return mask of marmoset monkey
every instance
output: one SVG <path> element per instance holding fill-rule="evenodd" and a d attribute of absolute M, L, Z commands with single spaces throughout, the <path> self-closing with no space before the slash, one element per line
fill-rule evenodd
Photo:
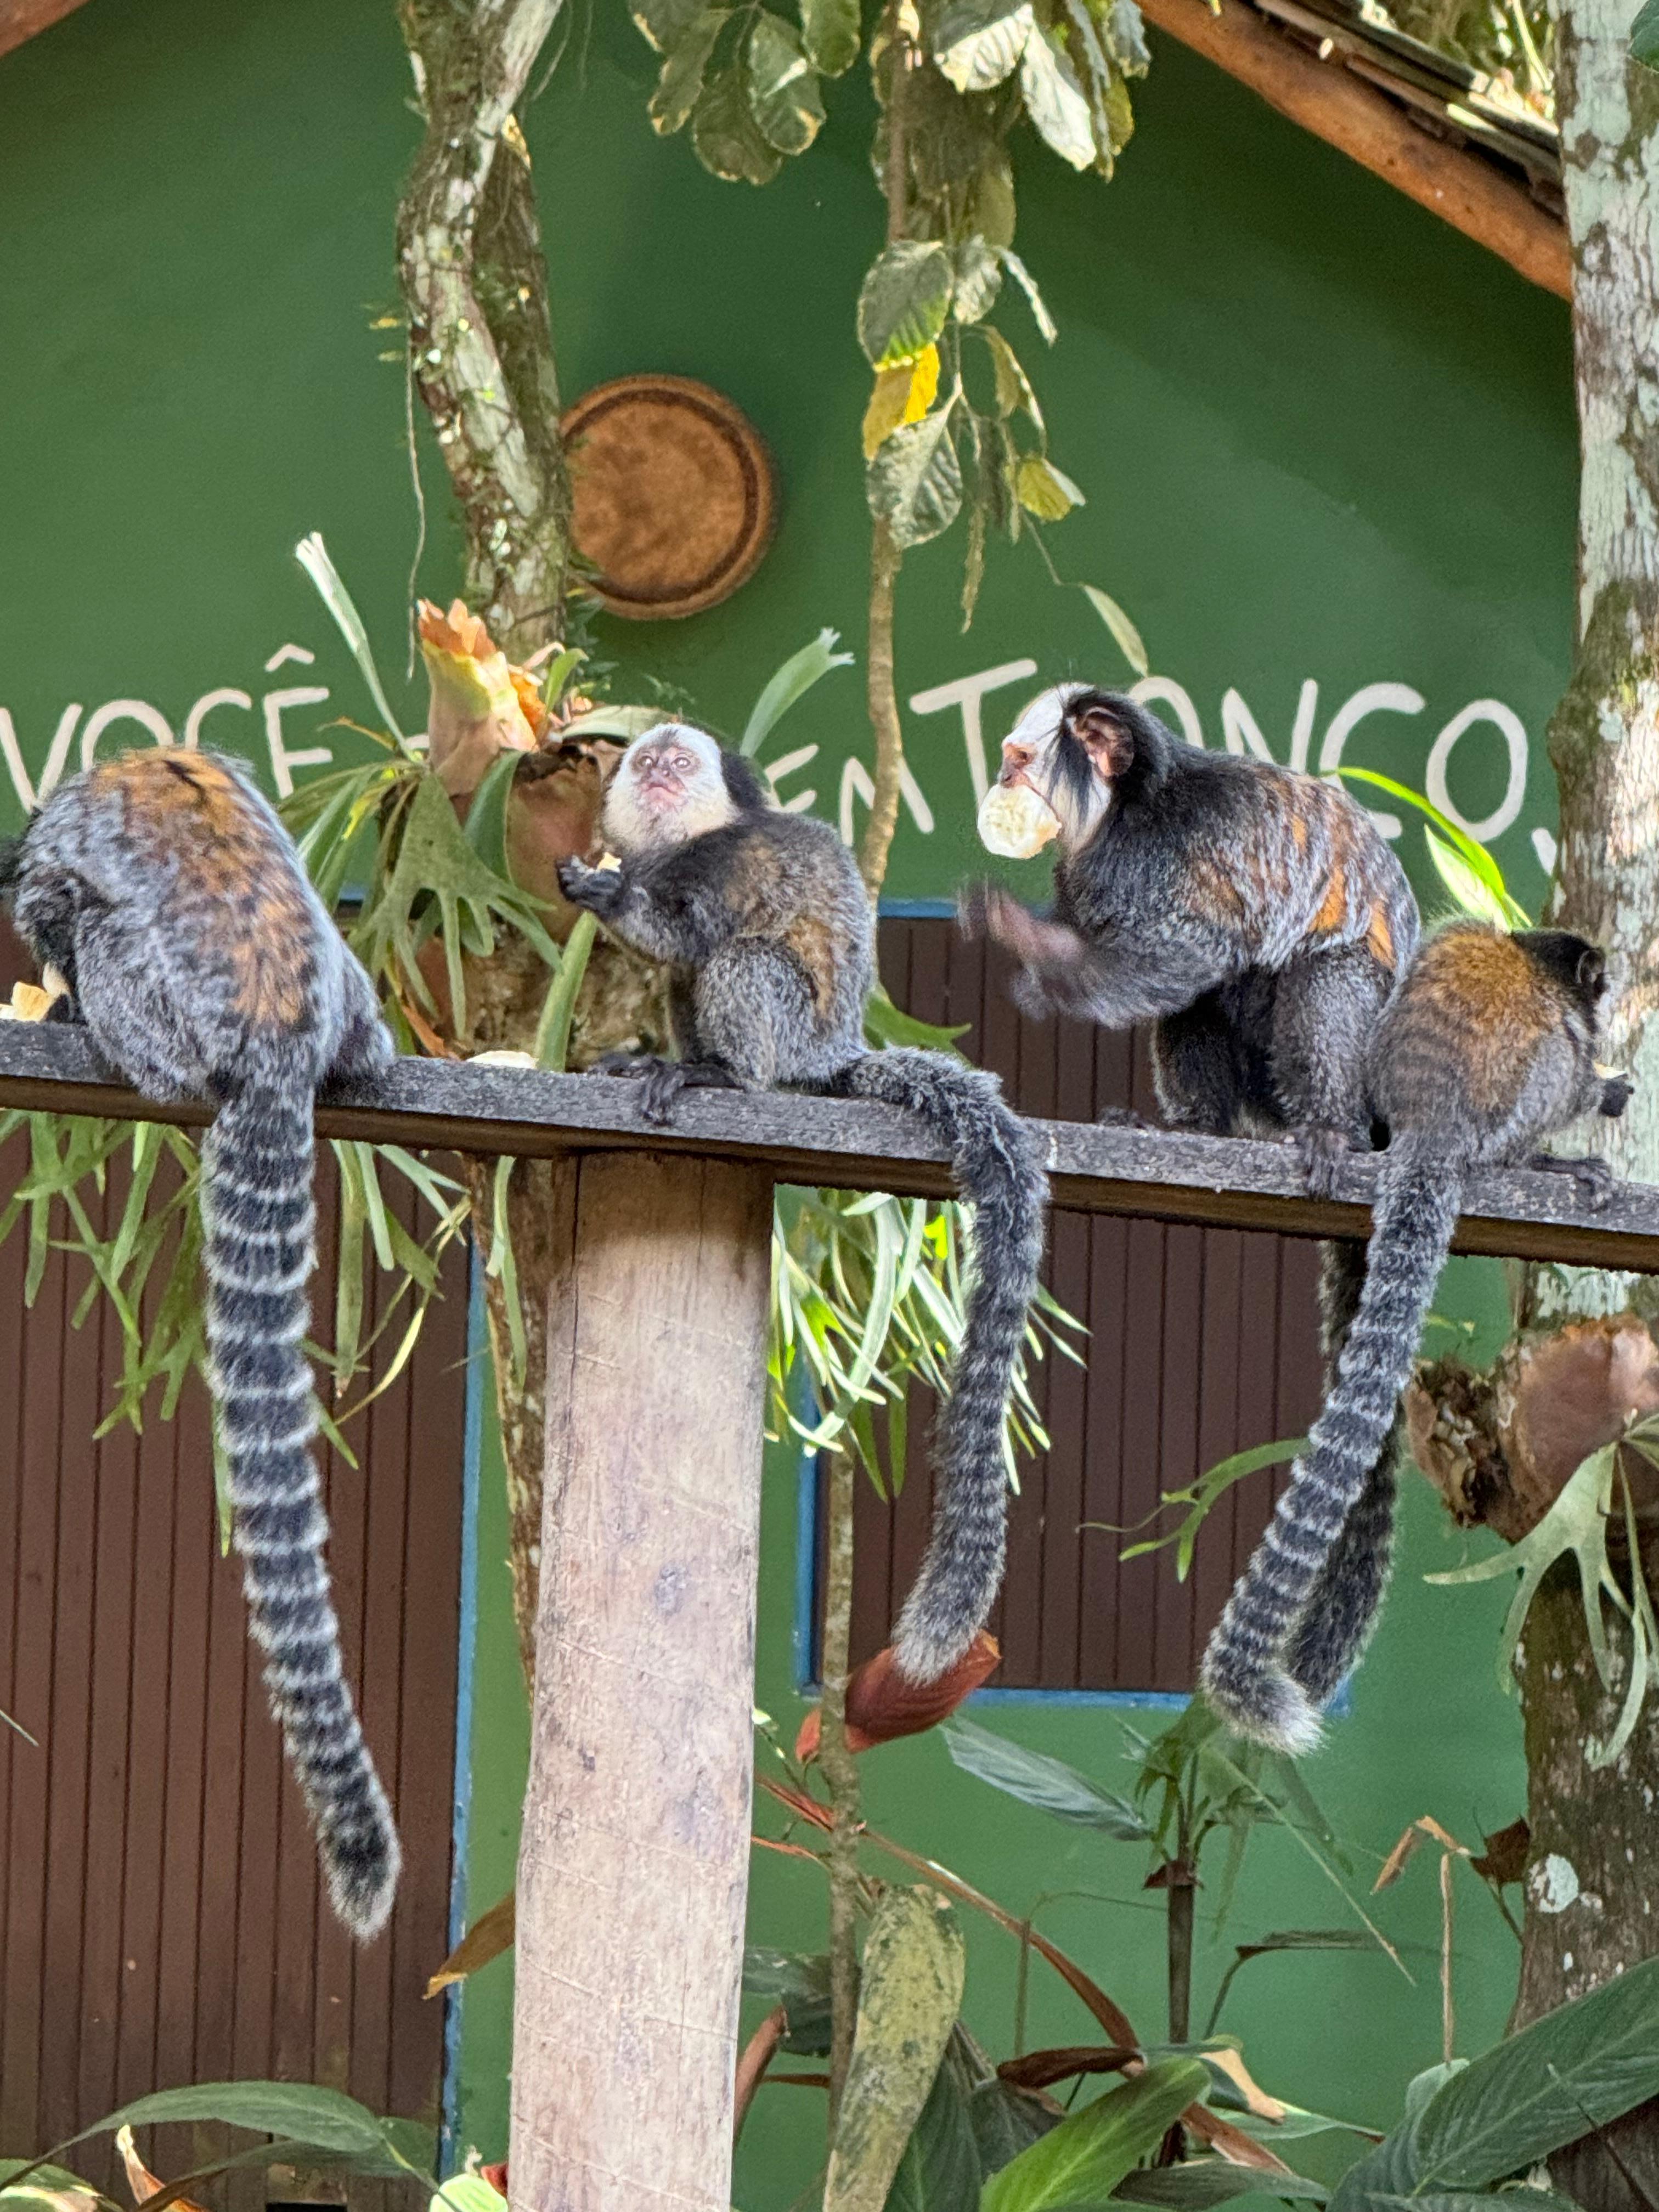
<path fill-rule="evenodd" d="M 1036 1139 L 1003 1102 L 995 1078 L 939 1052 L 866 1048 L 862 1016 L 874 981 L 873 927 L 868 896 L 851 856 L 827 823 L 775 809 L 753 767 L 700 730 L 672 722 L 636 738 L 619 763 L 605 799 L 602 829 L 620 869 L 565 863 L 559 874 L 566 895 L 628 945 L 668 965 L 678 1061 L 643 1059 L 611 1064 L 608 1072 L 640 1077 L 646 1117 L 665 1121 L 684 1087 L 792 1088 L 898 1104 L 918 1115 L 950 1147 L 960 1189 L 974 1206 L 974 1267 L 964 1334 L 936 1437 L 938 1480 L 930 1547 L 895 1634 L 897 1665 L 912 1680 L 934 1680 L 964 1653 L 988 1613 L 1002 1577 L 1006 1521 L 1005 1409 L 1037 1281 L 1047 1186 Z"/>
<path fill-rule="evenodd" d="M 401 1863 L 392 1818 L 343 1678 L 338 1629 L 324 1557 L 327 1530 L 313 1455 L 313 1376 L 302 1348 L 313 1258 L 313 1103 L 319 1085 L 382 1068 L 394 1050 L 369 981 L 312 888 L 290 837 L 238 764 L 204 752 L 169 749 L 131 751 L 64 782 L 0 860 L 17 926 L 40 962 L 59 969 L 69 988 L 65 1018 L 83 1021 L 104 1060 L 150 1099 L 211 1099 L 219 1109 L 202 1146 L 202 1205 L 210 1371 L 252 1635 L 264 1650 L 270 1702 L 314 1821 L 335 1911 L 358 1938 L 374 1936 L 388 1916 Z"/>
<path fill-rule="evenodd" d="M 1595 1051 L 1607 973 L 1601 951 L 1577 936 L 1553 929 L 1509 935 L 1475 922 L 1450 924 L 1425 945 L 1380 1028 L 1370 1079 L 1371 1097 L 1390 1134 L 1381 1167 L 1364 1288 L 1329 1397 L 1261 1545 L 1236 1587 L 1202 1661 L 1201 1682 L 1211 1704 L 1240 1732 L 1285 1752 L 1302 1753 L 1319 1740 L 1319 1709 L 1362 1651 L 1387 1583 L 1389 1534 L 1358 1514 L 1379 1448 L 1390 1432 L 1471 1173 L 1486 1167 L 1521 1163 L 1574 1174 L 1591 1194 L 1604 1194 L 1610 1178 L 1606 1162 L 1536 1153 L 1540 1140 L 1590 1111 L 1617 1117 L 1630 1097 L 1629 1081 L 1598 1071 Z"/>
<path fill-rule="evenodd" d="M 1016 994 L 1029 1012 L 1066 1012 L 1114 1029 L 1152 1020 L 1154 1071 L 1161 1106 L 1170 1126 L 1220 1133 L 1291 1134 L 1304 1151 L 1312 1185 L 1328 1195 L 1332 1168 L 1346 1149 L 1370 1145 L 1364 1076 L 1376 1024 L 1419 941 L 1418 910 L 1400 864 L 1363 809 L 1328 781 L 1264 763 L 1186 745 L 1129 698 L 1073 683 L 1048 690 L 1022 713 L 1004 746 L 1000 775 L 981 811 L 981 830 L 993 850 L 1029 852 L 1057 842 L 1053 914 L 1040 920 L 1000 888 L 981 885 L 963 898 L 963 925 L 1005 944 L 1023 963 Z M 1002 820 L 1017 807 L 1030 818 L 1019 827 Z"/>
<path fill-rule="evenodd" d="M 1024 963 L 1015 994 L 1030 1012 L 1064 1011 L 1115 1029 L 1152 1019 L 1153 1069 L 1161 1108 L 1171 1126 L 1218 1134 L 1289 1135 L 1299 1148 L 1311 1189 L 1328 1196 L 1341 1154 L 1372 1141 L 1366 1073 L 1376 1029 L 1419 942 L 1419 913 L 1401 865 L 1364 810 L 1332 782 L 1259 761 L 1187 746 L 1131 699 L 1073 683 L 1045 691 L 1022 713 L 1004 746 L 1000 775 L 981 811 L 981 834 L 991 849 L 1024 858 L 1056 842 L 1053 915 L 1039 920 L 1003 890 L 982 888 L 963 901 L 964 927 L 986 928 Z M 1344 1538 L 1344 1559 L 1356 1583 L 1390 1549 L 1399 1437 L 1387 1423 Z M 1347 1239 L 1323 1247 L 1321 1287 L 1326 1390 L 1330 1391 L 1364 1279 L 1364 1245 Z"/>

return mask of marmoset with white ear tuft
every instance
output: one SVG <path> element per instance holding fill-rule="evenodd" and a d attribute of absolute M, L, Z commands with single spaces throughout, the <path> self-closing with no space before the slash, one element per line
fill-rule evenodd
<path fill-rule="evenodd" d="M 1057 842 L 1053 913 L 1041 919 L 994 886 L 971 891 L 962 904 L 964 928 L 989 933 L 1022 963 L 1015 995 L 1031 1013 L 1064 1012 L 1116 1029 L 1150 1020 L 1158 1098 L 1170 1125 L 1222 1135 L 1288 1136 L 1297 1146 L 1311 1190 L 1329 1196 L 1342 1155 L 1372 1143 L 1368 1069 L 1377 1027 L 1418 945 L 1419 916 L 1401 866 L 1363 808 L 1328 780 L 1182 744 L 1133 699 L 1073 683 L 1047 690 L 1018 716 L 979 821 L 989 849 L 1022 858 Z M 1373 1593 L 1355 1607 L 1370 1618 L 1387 1576 L 1395 1496 L 1398 1426 L 1393 1409 L 1380 1425 L 1343 1530 L 1334 1574 Z M 1321 1289 L 1326 1389 L 1330 1393 L 1365 1282 L 1365 1246 L 1348 1239 L 1324 1246 Z"/>
<path fill-rule="evenodd" d="M 798 1090 L 896 1104 L 915 1113 L 950 1148 L 959 1187 L 974 1207 L 973 1267 L 964 1334 L 934 1440 L 938 1478 L 930 1547 L 894 1635 L 898 1667 L 914 1680 L 934 1680 L 963 1655 L 988 1614 L 1000 1583 L 1006 1544 L 1005 1412 L 1039 1275 L 1047 1184 L 1036 1139 L 1004 1103 L 995 1078 L 940 1052 L 866 1048 L 862 1017 L 875 980 L 873 925 L 868 896 L 851 856 L 827 823 L 776 809 L 756 769 L 700 730 L 671 722 L 635 740 L 618 765 L 606 796 L 602 829 L 621 868 L 561 867 L 562 890 L 625 944 L 668 966 L 677 1061 L 646 1058 L 601 1063 L 607 1073 L 638 1078 L 645 1117 L 664 1122 L 686 1086 Z"/>

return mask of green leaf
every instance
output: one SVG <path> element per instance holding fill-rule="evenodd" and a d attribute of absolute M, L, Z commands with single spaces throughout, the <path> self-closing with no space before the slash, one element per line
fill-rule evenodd
<path fill-rule="evenodd" d="M 1187 2106 L 1204 2094 L 1208 2079 L 1205 2068 L 1190 2059 L 1161 2061 L 1060 2124 L 988 2182 L 981 2197 L 981 2212 L 1076 2212 L 1106 2205 L 1117 2185 L 1154 2148 Z"/>
<path fill-rule="evenodd" d="M 1004 82 L 1018 65 L 1036 21 L 1030 0 L 952 0 L 941 11 L 933 31 L 933 52 L 938 69 L 959 94 L 983 92 Z"/>
<path fill-rule="evenodd" d="M 1537 1589 L 1555 1563 L 1571 1554 L 1577 1565 L 1588 1636 L 1602 1683 L 1611 1690 L 1613 1677 L 1600 1593 L 1605 1590 L 1617 1601 L 1620 1595 L 1607 1555 L 1606 1528 L 1617 1447 L 1608 1444 L 1583 1462 L 1563 1488 L 1542 1520 L 1520 1541 L 1468 1566 L 1425 1577 L 1430 1583 L 1449 1586 L 1493 1580 L 1506 1573 L 1519 1573 L 1522 1578 L 1499 1640 L 1497 1661 L 1498 1686 L 1507 1692 L 1513 1687 L 1512 1662 L 1526 1616 Z"/>
<path fill-rule="evenodd" d="M 340 2092 L 313 2085 L 262 2081 L 198 2084 L 155 2093 L 123 2106 L 76 2137 L 119 2127 L 212 2121 L 306 2142 L 353 2156 L 371 2155 L 385 2148 L 385 2126 L 372 2111 Z"/>
<path fill-rule="evenodd" d="M 840 633 L 828 627 L 819 631 L 817 638 L 789 657 L 774 672 L 758 696 L 745 725 L 738 749 L 746 757 L 754 757 L 777 723 L 821 678 L 833 669 L 854 665 L 853 653 L 836 652 Z"/>
<path fill-rule="evenodd" d="M 1039 26 L 1035 28 L 1024 44 L 1020 64 L 1020 83 L 1028 117 L 1049 148 L 1076 169 L 1086 169 L 1095 162 L 1097 152 L 1089 103 L 1073 68 L 1054 35 Z"/>
<path fill-rule="evenodd" d="M 823 2056 L 830 2047 L 831 2006 L 828 1955 L 793 1954 L 751 1946 L 745 1948 L 743 1977 L 744 1991 L 783 2006 L 788 2027 L 782 2048 L 794 2056 Z"/>
<path fill-rule="evenodd" d="M 1168 2166 L 1141 2169 L 1127 2175 L 1113 2193 L 1118 2200 L 1164 2209 L 1163 2212 L 1205 2212 L 1236 2198 L 1255 2196 L 1278 2199 L 1305 2199 L 1322 2203 L 1329 2194 L 1323 2185 L 1294 2174 L 1270 2174 L 1239 2166 L 1222 2159 L 1205 2157 Z"/>
<path fill-rule="evenodd" d="M 999 249 L 1004 266 L 1013 276 L 1025 295 L 1034 319 L 1045 342 L 1052 346 L 1058 336 L 1058 330 L 1033 278 L 1020 257 L 1008 246 Z"/>
<path fill-rule="evenodd" d="M 1024 1802 L 1071 1824 L 1097 1830 L 1118 1840 L 1144 1842 L 1150 1833 L 1146 1824 L 1133 1807 L 1061 1760 L 1029 1749 L 956 1715 L 942 1723 L 940 1730 L 951 1760 L 960 1769 Z"/>
<path fill-rule="evenodd" d="M 1651 1958 L 1543 2018 L 1475 2059 L 1441 2087 L 1423 2110 L 1417 2136 L 1417 2189 L 1478 2187 L 1532 2165 L 1591 2130 L 1608 2124 L 1659 2092 L 1659 1958 Z"/>
<path fill-rule="evenodd" d="M 887 522 L 897 545 L 905 549 L 927 542 L 948 528 L 960 509 L 963 490 L 961 470 L 950 434 L 948 407 L 913 424 L 903 425 L 887 438 L 866 467 L 866 496 L 872 513 Z"/>
<path fill-rule="evenodd" d="M 951 299 L 952 275 L 951 256 L 943 246 L 930 241 L 902 240 L 886 247 L 867 272 L 861 287 L 857 310 L 858 336 L 868 360 L 879 370 L 915 360 L 937 340 L 944 328 Z"/>
<path fill-rule="evenodd" d="M 1041 434 L 1043 429 L 1042 416 L 1031 385 L 1012 346 L 1000 331 L 988 325 L 981 332 L 992 356 L 998 410 L 1005 419 L 1023 406 Z"/>
<path fill-rule="evenodd" d="M 884 2206 L 884 2212 L 959 2212 L 975 2204 L 984 2177 L 967 2101 L 957 2069 L 947 2052 L 906 2146 Z"/>
<path fill-rule="evenodd" d="M 1143 15 L 1136 0 L 1113 0 L 1105 19 L 1105 38 L 1113 59 L 1126 76 L 1145 76 L 1151 67 L 1151 55 L 1146 41 Z"/>
<path fill-rule="evenodd" d="M 811 145 L 825 118 L 817 76 L 793 26 L 763 9 L 754 16 L 745 53 L 750 105 L 763 136 L 777 151 L 789 156 L 799 155 Z"/>
<path fill-rule="evenodd" d="M 979 170 L 971 187 L 969 213 L 973 226 L 994 249 L 1002 251 L 1012 247 L 1016 228 L 1017 208 L 1012 169 L 1005 152 L 1000 149 Z"/>
<path fill-rule="evenodd" d="M 576 1001 L 598 933 L 597 918 L 590 913 L 579 914 L 562 952 L 558 967 L 549 988 L 532 1043 L 532 1054 L 538 1066 L 560 1073 L 566 1066 Z"/>
<path fill-rule="evenodd" d="M 328 554 L 320 532 L 313 532 L 295 545 L 295 557 L 312 580 L 347 643 L 387 728 L 405 751 L 408 744 L 387 701 L 361 616 Z"/>
<path fill-rule="evenodd" d="M 860 23 L 858 0 L 799 0 L 805 51 L 815 66 L 824 75 L 836 76 L 845 72 L 857 57 L 860 44 Z"/>
<path fill-rule="evenodd" d="M 708 7 L 697 15 L 666 55 L 647 111 L 654 128 L 660 135 L 674 135 L 685 125 L 702 90 L 706 68 L 731 11 Z"/>
<path fill-rule="evenodd" d="M 1423 831 L 1430 855 L 1438 875 L 1462 911 L 1507 932 L 1511 926 L 1504 903 L 1450 845 L 1426 823 Z"/>
<path fill-rule="evenodd" d="M 1028 454 L 1020 460 L 1016 477 L 1016 491 L 1020 505 L 1042 522 L 1061 521 L 1074 507 L 1085 504 L 1084 496 L 1076 484 L 1042 456 Z"/>
<path fill-rule="evenodd" d="M 783 159 L 763 137 L 750 106 L 741 70 L 735 65 L 723 69 L 706 82 L 691 113 L 692 142 L 697 158 L 710 173 L 726 180 L 763 185 L 776 175 Z"/>
<path fill-rule="evenodd" d="M 977 324 L 994 305 L 1001 284 L 1001 267 L 996 253 L 982 237 L 972 233 L 954 247 L 954 278 L 952 312 L 957 320 L 965 324 Z"/>
<path fill-rule="evenodd" d="M 940 1893 L 920 1887 L 888 1888 L 875 1910 L 864 1949 L 854 2039 L 825 2183 L 823 2212 L 882 2212 L 914 2127 L 929 2095 L 960 2006 L 964 1977 L 964 1946 L 953 1911 Z"/>
<path fill-rule="evenodd" d="M 983 2171 L 988 2177 L 1000 2171 L 1060 2124 L 1060 2118 L 1041 2097 L 995 2079 L 978 2085 L 969 2098 L 969 2112 Z"/>
<path fill-rule="evenodd" d="M 1114 638 L 1127 661 L 1138 676 L 1144 678 L 1149 672 L 1150 664 L 1146 651 L 1138 629 L 1122 607 L 1103 590 L 1087 583 L 1079 586 Z"/>
<path fill-rule="evenodd" d="M 864 1024 L 866 1042 L 878 1048 L 891 1045 L 912 1045 L 926 1049 L 951 1052 L 957 1039 L 969 1032 L 971 1024 L 946 1027 L 921 1021 L 898 1008 L 878 984 L 866 1004 Z"/>
<path fill-rule="evenodd" d="M 510 797 L 518 769 L 526 757 L 513 749 L 504 749 L 490 764 L 472 795 L 463 827 L 465 839 L 487 869 L 504 881 L 512 880 L 507 849 L 507 819 Z"/>
<path fill-rule="evenodd" d="M 666 54 L 674 49 L 703 11 L 707 0 L 629 0 L 629 11 L 635 23 L 651 45 Z"/>
<path fill-rule="evenodd" d="M 1632 27 L 1630 49 L 1632 58 L 1649 69 L 1659 70 L 1659 0 L 1645 0 L 1645 3 L 1638 13 Z"/>
<path fill-rule="evenodd" d="M 1531 926 L 1527 914 L 1511 897 L 1498 865 L 1489 852 L 1422 794 L 1378 772 L 1341 765 L 1334 771 L 1342 778 L 1370 784 L 1421 812 L 1447 844 L 1450 845 L 1504 906 L 1513 927 L 1525 928 Z"/>

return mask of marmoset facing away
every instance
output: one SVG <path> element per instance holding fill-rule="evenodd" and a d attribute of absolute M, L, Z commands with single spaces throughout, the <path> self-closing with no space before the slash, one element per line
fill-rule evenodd
<path fill-rule="evenodd" d="M 867 894 L 851 856 L 827 823 L 776 810 L 756 770 L 704 732 L 671 723 L 635 739 L 619 763 L 606 797 L 602 825 L 620 870 L 566 863 L 559 872 L 565 894 L 627 945 L 668 965 L 678 1061 L 641 1059 L 601 1065 L 641 1079 L 646 1118 L 665 1121 L 679 1091 L 689 1085 L 806 1091 L 898 1104 L 915 1113 L 950 1148 L 959 1187 L 974 1206 L 973 1276 L 964 1334 L 935 1438 L 939 1476 L 930 1547 L 894 1635 L 898 1667 L 914 1680 L 933 1680 L 963 1655 L 988 1614 L 1001 1579 L 1006 1526 L 1005 1410 L 1037 1282 L 1047 1187 L 1036 1140 L 1004 1103 L 995 1078 L 939 1052 L 866 1048 L 862 1015 L 874 982 L 873 926 Z"/>
<path fill-rule="evenodd" d="M 1041 921 L 1002 890 L 982 889 L 964 900 L 964 926 L 987 928 L 1024 963 L 1017 994 L 1030 1012 L 1065 1011 L 1116 1029 L 1150 1018 L 1157 1093 L 1170 1125 L 1218 1134 L 1290 1135 L 1300 1149 L 1311 1188 L 1328 1195 L 1341 1154 L 1371 1144 L 1368 1071 L 1377 1026 L 1419 943 L 1418 910 L 1400 864 L 1363 809 L 1331 782 L 1253 759 L 1207 752 L 1182 743 L 1131 699 L 1071 684 L 1044 693 L 1021 714 L 1004 746 L 1001 774 L 981 812 L 981 830 L 992 848 L 1028 854 L 1057 840 L 1054 915 Z M 1357 1593 L 1390 1554 L 1399 1441 L 1394 1419 L 1384 1423 L 1331 1570 Z M 1326 1389 L 1330 1393 L 1364 1282 L 1365 1246 L 1346 1239 L 1323 1247 L 1321 1288 Z M 1368 1616 L 1382 1595 L 1380 1583 L 1358 1610 Z M 1340 1641 L 1322 1656 L 1334 1664 Z"/>
<path fill-rule="evenodd" d="M 269 1699 L 313 1819 L 335 1911 L 360 1939 L 374 1936 L 389 1913 L 401 1860 L 392 1816 L 343 1675 L 338 1631 L 324 1556 L 327 1531 L 313 1450 L 316 1426 L 311 1370 L 302 1349 L 313 1254 L 313 1105 L 319 1085 L 379 1070 L 393 1056 L 372 987 L 311 886 L 289 836 L 239 764 L 210 754 L 172 749 L 128 752 L 62 784 L 0 862 L 18 928 L 40 961 L 62 972 L 71 1008 L 108 1064 L 151 1100 L 211 1099 L 220 1110 L 203 1140 L 201 1188 L 210 1375 L 252 1635 L 264 1649 Z"/>
<path fill-rule="evenodd" d="M 1303 1752 L 1319 1740 L 1318 1709 L 1364 1648 L 1387 1581 L 1387 1533 L 1349 1527 L 1381 1443 L 1391 1428 L 1471 1174 L 1485 1167 L 1522 1164 L 1573 1174 L 1591 1194 L 1604 1196 L 1611 1177 L 1605 1161 L 1538 1154 L 1540 1141 L 1591 1111 L 1616 1118 L 1631 1096 L 1628 1080 L 1597 1071 L 1595 1049 L 1607 976 L 1601 951 L 1579 937 L 1553 929 L 1510 935 L 1474 922 L 1450 924 L 1425 944 L 1381 1026 L 1370 1083 L 1376 1112 L 1388 1128 L 1362 1295 L 1332 1389 L 1264 1538 L 1233 1592 L 1205 1656 L 1200 1675 L 1208 1699 L 1238 1731 L 1285 1752 Z"/>

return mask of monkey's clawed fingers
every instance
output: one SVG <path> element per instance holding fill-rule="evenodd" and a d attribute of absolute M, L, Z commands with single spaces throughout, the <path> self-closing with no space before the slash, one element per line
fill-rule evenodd
<path fill-rule="evenodd" d="M 622 883 L 617 871 L 592 868 L 578 860 L 568 860 L 560 863 L 556 872 L 563 895 L 574 904 L 601 915 L 615 904 Z"/>
<path fill-rule="evenodd" d="M 662 1064 L 656 1056 L 632 1054 L 623 1050 L 617 1050 L 606 1054 L 595 1062 L 589 1072 L 605 1076 L 623 1078 L 642 1078 L 649 1074 L 654 1067 Z"/>

